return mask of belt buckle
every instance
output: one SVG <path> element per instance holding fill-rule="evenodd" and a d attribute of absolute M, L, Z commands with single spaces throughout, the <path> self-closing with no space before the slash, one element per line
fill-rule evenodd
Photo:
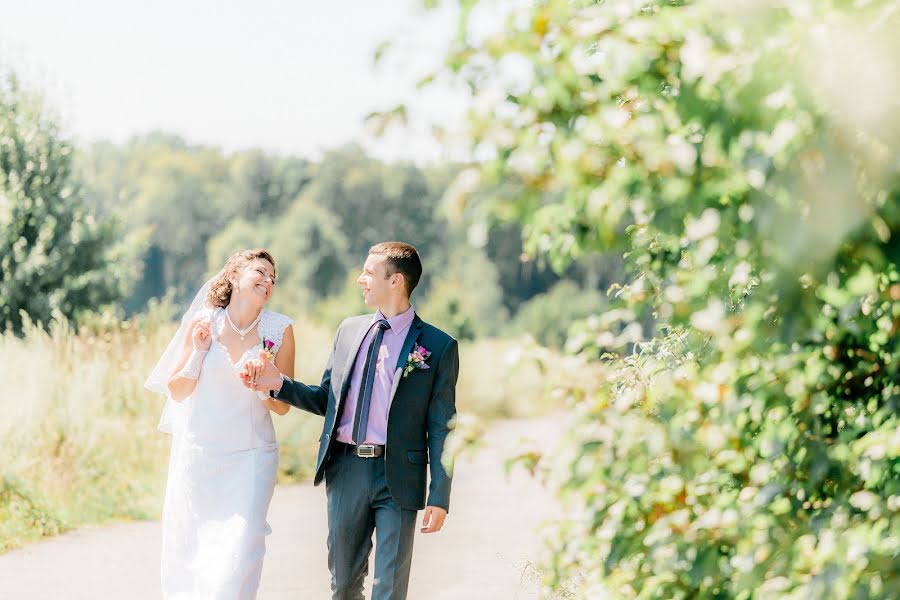
<path fill-rule="evenodd" d="M 369 458 L 376 457 L 375 450 L 375 445 L 371 444 L 362 444 L 357 446 L 357 456 L 362 457 Z"/>

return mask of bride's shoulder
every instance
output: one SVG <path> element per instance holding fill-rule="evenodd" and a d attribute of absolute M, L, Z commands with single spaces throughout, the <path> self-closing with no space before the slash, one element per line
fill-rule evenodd
<path fill-rule="evenodd" d="M 291 318 L 280 313 L 264 309 L 263 316 L 259 324 L 260 333 L 264 340 L 270 340 L 274 343 L 275 351 L 280 348 L 286 332 L 293 322 Z M 291 339 L 293 339 L 293 334 L 290 335 Z"/>
<path fill-rule="evenodd" d="M 294 322 L 292 318 L 286 315 L 268 309 L 264 309 L 265 319 L 270 322 L 286 327 L 290 325 Z"/>

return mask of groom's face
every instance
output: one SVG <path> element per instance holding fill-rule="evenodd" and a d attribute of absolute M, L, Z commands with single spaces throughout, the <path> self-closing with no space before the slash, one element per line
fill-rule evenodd
<path fill-rule="evenodd" d="M 392 277 L 387 277 L 387 258 L 382 255 L 369 255 L 363 267 L 363 271 L 357 281 L 362 286 L 364 299 L 367 305 L 376 308 L 386 303 L 390 298 L 392 287 Z"/>

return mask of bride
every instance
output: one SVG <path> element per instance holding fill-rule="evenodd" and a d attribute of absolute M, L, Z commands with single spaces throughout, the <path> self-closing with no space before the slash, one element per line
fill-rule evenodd
<path fill-rule="evenodd" d="M 294 362 L 294 337 L 290 318 L 263 308 L 272 296 L 276 279 L 274 258 L 265 250 L 247 250 L 231 255 L 222 270 L 202 287 L 182 320 L 181 326 L 149 378 L 145 386 L 168 397 L 159 428 L 173 436 L 163 514 L 161 570 L 163 597 L 171 599 L 251 599 L 256 597 L 265 549 L 265 536 L 271 532 L 266 517 L 276 478 L 278 451 L 270 411 L 283 416 L 290 406 L 247 389 L 239 377 L 241 373 L 252 378 L 260 349 L 268 351 L 281 372 L 292 377 Z"/>

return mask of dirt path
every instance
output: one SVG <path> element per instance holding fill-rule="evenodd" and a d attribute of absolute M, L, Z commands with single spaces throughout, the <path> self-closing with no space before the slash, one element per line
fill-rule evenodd
<path fill-rule="evenodd" d="M 522 438 L 538 439 L 545 448 L 548 435 L 556 437 L 562 419 L 504 422 L 491 427 L 487 446 L 472 460 L 464 460 L 457 464 L 451 511 L 442 533 L 416 536 L 409 600 L 522 600 L 538 598 L 528 565 L 537 558 L 542 545 L 534 529 L 551 516 L 555 506 L 548 493 L 536 482 L 517 469 L 508 479 L 503 472 L 503 459 Z M 158 575 L 160 531 L 158 522 L 143 522 L 80 530 L 0 556 L 0 600 L 139 600 L 160 598 Z M 269 513 L 273 533 L 267 540 L 268 547 L 259 595 L 260 600 L 327 600 L 330 596 L 325 544 L 326 532 L 324 487 L 300 486 L 277 487 Z"/>

